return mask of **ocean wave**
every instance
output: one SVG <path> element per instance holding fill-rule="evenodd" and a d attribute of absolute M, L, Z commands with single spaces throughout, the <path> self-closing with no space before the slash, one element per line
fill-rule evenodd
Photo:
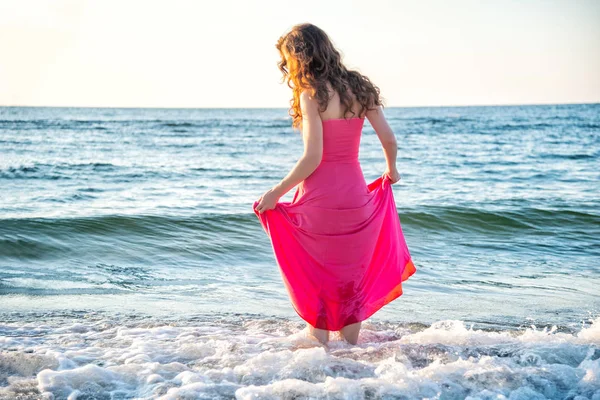
<path fill-rule="evenodd" d="M 581 233 L 590 232 L 598 232 L 600 228 L 600 215 L 588 212 L 564 209 L 553 210 L 528 207 L 523 209 L 514 207 L 509 210 L 487 210 L 474 208 L 453 206 L 439 207 L 425 206 L 418 209 L 402 210 L 399 214 L 402 222 L 414 227 L 434 230 L 467 232 L 472 231 L 480 233 L 523 232 L 532 233 L 539 232 L 546 233 L 550 230 L 576 231 Z"/>
<path fill-rule="evenodd" d="M 459 320 L 441 320 L 430 325 L 364 321 L 357 345 L 349 345 L 337 332 L 332 333 L 327 348 L 310 336 L 304 323 L 259 315 L 239 315 L 190 316 L 189 320 L 161 321 L 137 315 L 110 318 L 95 311 L 56 320 L 44 315 L 44 323 L 23 323 L 10 314 L 0 326 L 0 345 L 2 360 L 0 396 L 25 398 L 82 396 L 88 398 L 271 398 L 401 398 L 406 399 L 439 398 L 457 399 L 470 398 L 556 399 L 573 398 L 597 398 L 600 394 L 600 318 L 583 322 L 578 330 L 565 330 L 555 326 L 527 326 L 516 329 L 484 330 Z"/>
<path fill-rule="evenodd" d="M 11 130 L 32 130 L 49 129 L 78 131 L 83 130 L 98 130 L 119 132 L 124 128 L 138 127 L 156 129 L 155 133 L 164 133 L 170 130 L 181 132 L 197 129 L 230 128 L 291 128 L 291 119 L 227 118 L 211 118 L 209 119 L 185 120 L 153 119 L 125 119 L 121 120 L 101 119 L 88 119 L 84 120 L 64 119 L 6 119 L 0 120 L 0 128 Z"/>
<path fill-rule="evenodd" d="M 150 215 L 126 215 L 112 214 L 101 216 L 66 218 L 26 218 L 0 219 L 0 235 L 4 234 L 31 233 L 48 234 L 62 232 L 88 234 L 154 234 L 161 232 L 192 230 L 196 232 L 217 231 L 232 229 L 244 229 L 251 220 L 255 226 L 257 221 L 254 214 L 205 214 L 189 217 Z"/>
<path fill-rule="evenodd" d="M 179 257 L 183 252 L 200 260 L 209 259 L 248 252 L 253 246 L 250 239 L 261 229 L 254 214 L 244 214 L 222 215 L 214 214 L 191 217 L 174 217 L 150 215 L 111 215 L 92 217 L 62 218 L 21 218 L 0 220 L 0 259 L 5 258 L 23 260 L 53 259 L 69 257 L 78 252 L 105 254 L 107 245 L 114 249 L 113 253 L 126 257 L 132 252 L 137 254 L 136 259 L 150 262 L 158 251 L 166 258 L 170 252 Z"/>
<path fill-rule="evenodd" d="M 17 179 L 30 179 L 53 180 L 68 180 L 73 179 L 73 173 L 77 171 L 104 172 L 113 171 L 120 167 L 110 163 L 94 162 L 92 163 L 35 163 L 28 165 L 24 165 L 10 166 L 0 169 L 0 179 L 12 180 Z"/>
<path fill-rule="evenodd" d="M 412 227 L 439 231 L 514 232 L 526 231 L 528 233 L 557 229 L 591 234 L 600 230 L 600 215 L 591 212 L 563 209 L 513 208 L 509 210 L 488 210 L 455 206 L 423 206 L 416 209 L 399 209 L 399 217 L 402 223 Z M 182 230 L 192 230 L 196 232 L 219 232 L 230 229 L 241 230 L 257 225 L 256 216 L 251 213 L 204 213 L 187 216 L 171 216 L 147 214 L 137 215 L 128 215 L 114 214 L 85 217 L 39 218 L 10 218 L 0 219 L 0 234 L 47 234 L 65 232 L 72 234 L 158 234 L 162 232 L 176 232 Z"/>
<path fill-rule="evenodd" d="M 117 244 L 123 238 L 131 246 L 136 243 L 145 247 L 178 238 L 192 238 L 196 241 L 204 240 L 202 252 L 243 251 L 245 245 L 252 236 L 258 234 L 260 227 L 254 214 L 250 212 L 234 214 L 201 214 L 186 216 L 140 215 L 113 215 L 67 218 L 16 218 L 0 220 L 0 256 L 27 259 L 38 259 L 68 252 L 74 242 L 95 247 L 108 242 Z M 431 231 L 437 234 L 449 233 L 474 234 L 479 238 L 521 234 L 546 236 L 553 235 L 594 241 L 600 234 L 600 215 L 588 212 L 569 210 L 550 210 L 526 208 L 496 211 L 454 206 L 430 207 L 415 209 L 399 210 L 399 217 L 407 232 Z M 210 236 L 218 235 L 223 238 L 223 242 L 215 243 Z M 211 251 L 210 242 L 215 245 Z"/>
<path fill-rule="evenodd" d="M 141 178 L 147 179 L 154 178 L 180 178 L 201 173 L 212 173 L 212 178 L 219 179 L 234 176 L 238 179 L 249 178 L 262 178 L 267 177 L 264 172 L 251 169 L 232 168 L 225 166 L 221 168 L 215 167 L 190 167 L 183 169 L 170 169 L 149 165 L 121 164 L 101 162 L 93 162 L 89 163 L 77 162 L 37 163 L 8 166 L 0 169 L 0 180 L 79 180 L 83 176 L 100 175 L 117 182 L 124 180 L 133 180 Z M 174 147 L 183 148 L 193 146 L 181 145 L 164 145 L 165 149 Z M 88 190 L 84 188 L 80 190 Z"/>

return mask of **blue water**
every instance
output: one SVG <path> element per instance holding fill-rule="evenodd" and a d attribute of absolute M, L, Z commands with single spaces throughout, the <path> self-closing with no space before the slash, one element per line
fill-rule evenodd
<path fill-rule="evenodd" d="M 191 398 L 230 398 L 283 392 L 298 390 L 298 398 L 331 394 L 332 381 L 343 376 L 366 391 L 368 378 L 379 377 L 382 396 L 398 391 L 405 398 L 434 396 L 443 392 L 447 398 L 488 398 L 487 390 L 516 398 L 532 398 L 534 392 L 548 398 L 564 398 L 570 394 L 600 398 L 600 202 L 600 104 L 580 105 L 407 108 L 385 108 L 386 116 L 398 139 L 398 164 L 402 179 L 393 188 L 399 215 L 417 273 L 403 285 L 404 294 L 371 317 L 359 342 L 367 372 L 347 375 L 332 367 L 352 351 L 338 340 L 328 352 L 297 334 L 305 327 L 289 302 L 267 238 L 252 210 L 252 202 L 287 174 L 302 153 L 302 142 L 285 109 L 182 109 L 0 108 L 0 351 L 0 397 L 17 389 L 12 379 L 23 379 L 32 398 L 46 392 L 65 397 L 77 391 L 93 398 L 154 398 L 172 391 L 174 398 L 192 389 Z M 507 360 L 514 360 L 513 373 L 537 378 L 506 386 L 506 372 L 489 372 L 489 381 L 474 383 L 460 374 L 439 371 L 448 363 L 486 363 L 486 353 L 495 371 Z M 124 374 L 125 362 L 102 346 L 136 347 L 122 335 L 137 338 L 135 361 L 162 365 L 161 379 L 133 373 L 145 383 L 135 384 L 109 374 Z M 377 178 L 385 168 L 381 146 L 370 124 L 365 121 L 359 159 L 368 182 Z M 173 361 L 195 370 L 200 387 L 166 372 Z M 274 353 L 293 365 L 288 375 L 268 369 Z M 398 352 L 420 354 L 419 362 L 398 357 L 387 361 L 392 347 Z M 541 343 L 566 344 L 565 359 L 551 361 L 557 350 Z M 321 374 L 307 373 L 309 359 L 328 366 Z M 147 349 L 162 338 L 163 329 L 171 344 L 162 343 L 166 353 Z M 556 380 L 542 371 L 552 363 L 563 367 Z M 199 362 L 214 356 L 212 374 Z M 72 371 L 65 385 L 52 375 Z M 195 336 L 197 342 L 179 343 L 182 334 Z M 497 349 L 507 343 L 516 354 Z M 536 354 L 528 361 L 522 346 Z M 398 383 L 411 373 L 415 382 Z M 381 356 L 370 360 L 369 347 Z M 95 376 L 79 384 L 77 376 Z M 340 370 L 356 370 L 351 362 Z M 237 365 L 242 371 L 222 372 Z M 235 352 L 238 361 L 226 361 Z M 595 369 L 595 378 L 583 378 Z M 282 200 L 291 200 L 293 189 Z"/>

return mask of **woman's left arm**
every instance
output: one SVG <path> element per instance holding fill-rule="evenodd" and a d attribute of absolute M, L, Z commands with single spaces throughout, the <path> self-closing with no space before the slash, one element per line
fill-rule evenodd
<path fill-rule="evenodd" d="M 312 174 L 321 162 L 323 150 L 323 130 L 321 118 L 319 114 L 317 100 L 311 97 L 307 91 L 303 91 L 300 96 L 300 105 L 303 117 L 302 126 L 302 133 L 304 145 L 304 152 L 290 172 L 276 185 L 262 195 L 256 208 L 261 213 L 266 210 L 273 209 L 280 197 L 284 195 L 290 190 Z"/>

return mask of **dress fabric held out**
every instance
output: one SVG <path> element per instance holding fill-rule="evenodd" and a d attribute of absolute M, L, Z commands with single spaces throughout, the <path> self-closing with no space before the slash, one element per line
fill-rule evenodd
<path fill-rule="evenodd" d="M 299 316 L 315 328 L 337 331 L 347 325 L 366 320 L 378 310 L 402 294 L 402 283 L 416 272 L 401 228 L 390 181 L 380 177 L 367 185 L 358 158 L 364 118 L 323 120 L 323 158 L 317 169 L 298 186 L 291 202 L 278 202 L 274 209 L 265 211 L 261 214 L 256 210 L 257 200 L 253 205 L 254 211 L 271 241 L 275 257 L 292 304 Z"/>

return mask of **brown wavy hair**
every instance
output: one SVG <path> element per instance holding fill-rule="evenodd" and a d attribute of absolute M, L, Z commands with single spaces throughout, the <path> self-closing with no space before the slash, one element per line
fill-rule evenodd
<path fill-rule="evenodd" d="M 341 102 L 345 108 L 344 119 L 349 112 L 356 115 L 352 110 L 353 101 L 348 91 L 352 92 L 361 106 L 359 117 L 363 118 L 367 111 L 383 104 L 379 88 L 372 83 L 369 78 L 356 71 L 347 69 L 342 62 L 340 52 L 336 49 L 326 33 L 315 25 L 308 23 L 302 23 L 294 26 L 290 31 L 279 38 L 276 45 L 281 57 L 278 67 L 283 74 L 281 84 L 285 81 L 293 91 L 293 97 L 290 101 L 291 106 L 288 113 L 293 119 L 293 127 L 297 128 L 302 126 L 302 115 L 300 105 L 300 95 L 304 90 L 308 90 L 311 96 L 318 100 L 320 113 L 326 110 L 329 100 L 328 82 L 339 95 Z M 292 72 L 287 64 L 283 49 L 287 52 L 288 56 L 293 58 L 295 67 Z"/>

